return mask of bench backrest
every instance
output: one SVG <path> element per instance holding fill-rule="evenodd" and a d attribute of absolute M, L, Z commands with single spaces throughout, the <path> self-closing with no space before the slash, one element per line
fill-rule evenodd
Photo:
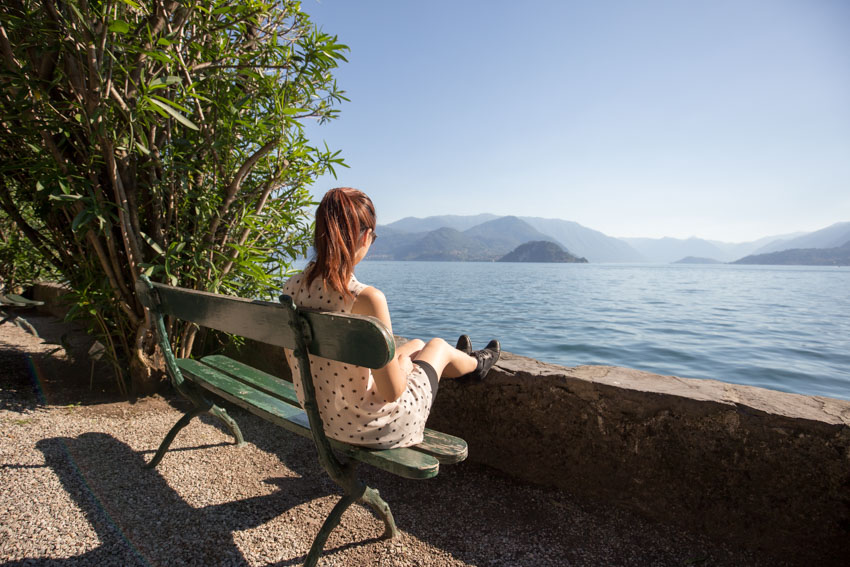
<path fill-rule="evenodd" d="M 298 309 L 287 296 L 282 297 L 280 303 L 246 299 L 181 288 L 153 282 L 142 276 L 137 283 L 137 292 L 144 305 L 157 313 L 272 345 L 293 349 L 297 348 L 298 338 L 292 324 L 293 317 L 301 317 L 308 332 L 307 349 L 310 354 L 363 367 L 381 368 L 394 356 L 395 344 L 391 333 L 378 319 L 366 316 L 321 312 Z"/>

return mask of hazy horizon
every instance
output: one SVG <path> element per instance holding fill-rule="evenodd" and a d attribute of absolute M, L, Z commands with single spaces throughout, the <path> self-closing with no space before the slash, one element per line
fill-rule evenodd
<path fill-rule="evenodd" d="M 341 151 L 350 168 L 338 168 L 338 179 L 321 178 L 312 191 L 319 198 L 330 186 L 357 186 L 372 197 L 383 225 L 408 216 L 470 215 L 486 209 L 498 215 L 560 217 L 615 237 L 696 238 L 726 242 L 748 242 L 772 235 L 815 231 L 850 217 L 850 3 L 837 0 L 755 0 L 743 3 L 730 0 L 620 2 L 467 0 L 418 2 L 307 0 L 302 7 L 321 28 L 352 48 L 335 76 L 351 101 L 340 106 L 340 118 L 324 126 L 307 126 L 310 137 Z"/>

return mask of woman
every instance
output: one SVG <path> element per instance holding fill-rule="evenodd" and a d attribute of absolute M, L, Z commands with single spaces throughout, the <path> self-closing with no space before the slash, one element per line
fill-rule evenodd
<path fill-rule="evenodd" d="M 327 436 L 341 441 L 373 448 L 387 448 L 409 446 L 422 442 L 425 424 L 441 377 L 482 380 L 500 355 L 499 341 L 491 341 L 484 350 L 472 352 L 469 337 L 463 334 L 454 348 L 438 337 L 426 342 L 414 339 L 398 347 L 394 358 L 383 368 L 372 370 L 311 356 L 311 366 L 318 405 Z M 377 317 L 392 332 L 391 321 L 386 299 L 380 290 L 360 283 L 354 276 L 354 268 L 366 255 L 377 236 L 375 208 L 367 195 L 353 188 L 336 188 L 327 192 L 317 209 L 314 236 L 315 259 L 304 272 L 292 277 L 282 289 L 300 307 Z M 303 406 L 304 400 L 300 382 L 298 363 L 291 351 L 286 352 L 292 370 L 298 397 Z"/>

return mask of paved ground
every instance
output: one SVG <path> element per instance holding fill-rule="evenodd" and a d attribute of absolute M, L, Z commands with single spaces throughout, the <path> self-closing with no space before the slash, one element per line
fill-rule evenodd
<path fill-rule="evenodd" d="M 241 425 L 248 445 L 235 448 L 229 436 L 210 419 L 197 419 L 184 429 L 156 471 L 141 468 L 186 406 L 169 395 L 124 402 L 111 394 L 111 375 L 104 367 L 94 369 L 85 357 L 86 337 L 48 316 L 30 316 L 43 341 L 8 323 L 0 328 L 0 565 L 300 565 L 320 524 L 337 499 L 338 492 L 317 464 L 312 444 L 235 408 L 228 409 Z M 320 566 L 388 565 L 393 566 L 716 565 L 777 565 L 746 552 L 603 505 L 583 501 L 563 491 L 520 483 L 493 470 L 469 462 L 445 468 L 435 480 L 409 481 L 363 467 L 363 477 L 379 490 L 392 508 L 402 535 L 394 541 L 378 540 L 382 525 L 362 506 L 351 507 L 331 537 Z M 60 346 L 62 334 L 76 356 L 75 363 Z"/>

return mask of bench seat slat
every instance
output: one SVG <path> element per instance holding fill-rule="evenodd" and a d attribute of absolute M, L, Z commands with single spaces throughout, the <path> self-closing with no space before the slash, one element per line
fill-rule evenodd
<path fill-rule="evenodd" d="M 294 405 L 250 386 L 199 361 L 188 359 L 178 359 L 177 363 L 186 378 L 206 389 L 213 392 L 243 408 L 287 429 L 308 438 L 312 438 L 306 413 Z M 331 446 L 342 454 L 405 478 L 416 479 L 432 478 L 438 474 L 439 462 L 435 457 L 409 448 L 402 448 L 382 450 L 364 449 L 329 439 Z"/>
<path fill-rule="evenodd" d="M 32 300 L 16 294 L 6 294 L 5 298 L 12 302 L 21 304 L 24 306 L 33 306 L 31 307 L 39 306 L 43 306 L 45 302 L 37 300 Z"/>
<path fill-rule="evenodd" d="M 224 355 L 209 355 L 201 358 L 202 362 L 248 384 L 284 401 L 299 405 L 294 385 L 290 382 L 279 378 Z"/>
<path fill-rule="evenodd" d="M 293 384 L 223 355 L 210 355 L 200 359 L 204 364 L 213 367 L 270 395 L 282 400 L 300 407 Z M 410 448 L 432 456 L 436 457 L 441 464 L 453 464 L 465 460 L 468 455 L 468 448 L 466 440 L 453 436 L 425 428 L 423 442 Z"/>

